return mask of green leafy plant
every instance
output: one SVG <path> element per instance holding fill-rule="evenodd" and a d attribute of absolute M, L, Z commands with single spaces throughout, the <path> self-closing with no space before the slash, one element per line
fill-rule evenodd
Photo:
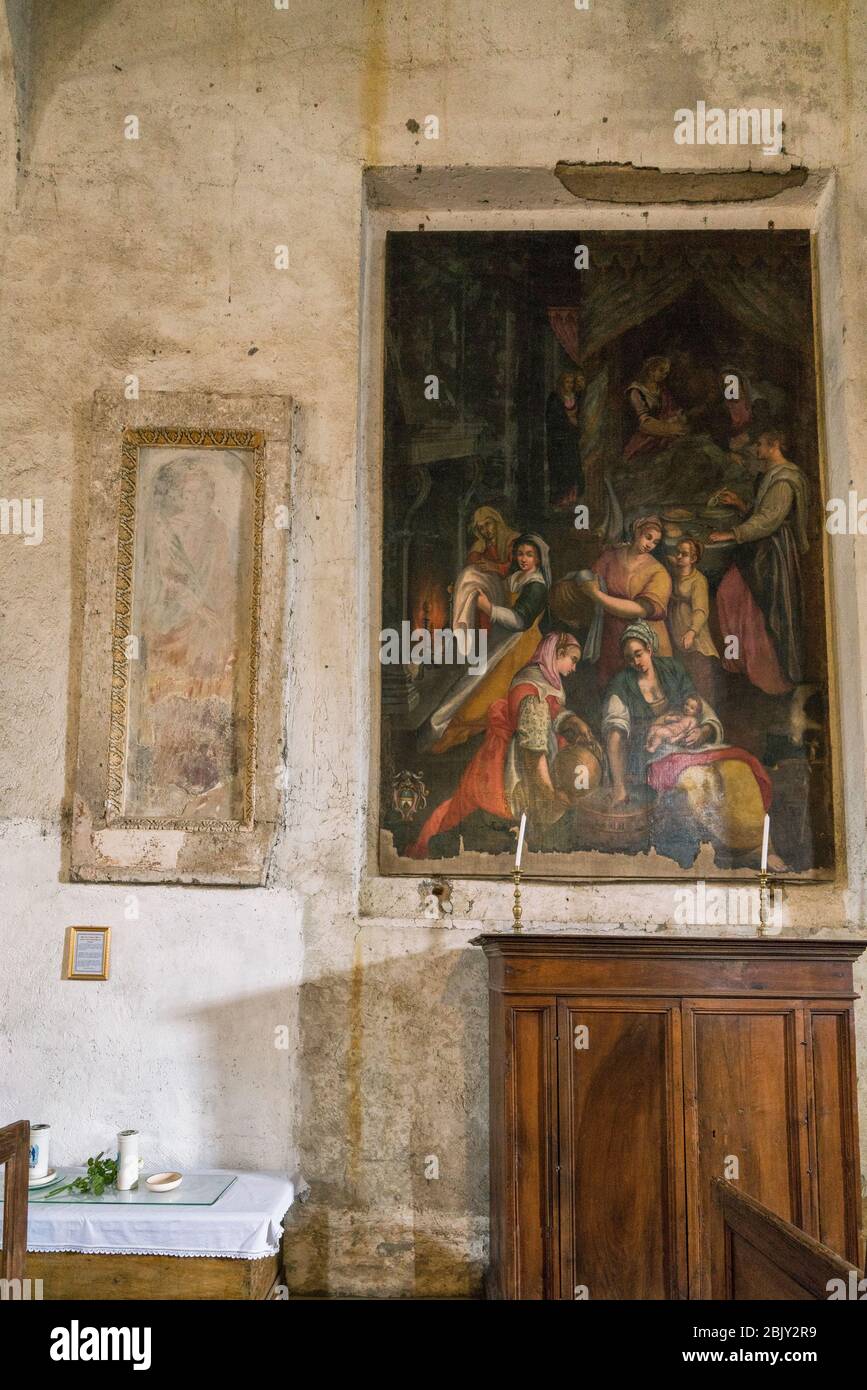
<path fill-rule="evenodd" d="M 91 1192 L 97 1196 L 101 1196 L 106 1187 L 117 1184 L 117 1159 L 103 1159 L 103 1150 L 97 1156 L 87 1158 L 87 1174 L 78 1177 L 69 1183 L 60 1187 L 50 1194 L 53 1198 L 67 1191 L 71 1191 L 83 1194 Z"/>

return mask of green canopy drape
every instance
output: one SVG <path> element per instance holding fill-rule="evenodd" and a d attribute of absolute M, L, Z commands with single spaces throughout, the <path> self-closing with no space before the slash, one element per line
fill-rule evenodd
<path fill-rule="evenodd" d="M 688 247 L 662 248 L 657 244 L 644 249 L 631 244 L 595 260 L 579 308 L 578 341 L 587 379 L 581 410 L 581 447 L 588 480 L 596 479 L 596 503 L 602 502 L 602 478 L 608 464 L 620 458 L 621 421 L 612 419 L 608 401 L 613 345 L 627 332 L 657 315 L 698 283 L 742 326 L 792 350 L 811 351 L 811 309 L 809 295 L 803 292 L 803 261 L 793 267 L 783 250 L 735 252 L 727 248 Z"/>

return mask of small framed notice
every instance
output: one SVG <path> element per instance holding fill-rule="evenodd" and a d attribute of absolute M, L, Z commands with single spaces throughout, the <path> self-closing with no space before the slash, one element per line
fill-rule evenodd
<path fill-rule="evenodd" d="M 111 927 L 70 926 L 67 930 L 65 958 L 64 978 L 80 980 L 107 980 L 109 973 L 110 937 Z"/>

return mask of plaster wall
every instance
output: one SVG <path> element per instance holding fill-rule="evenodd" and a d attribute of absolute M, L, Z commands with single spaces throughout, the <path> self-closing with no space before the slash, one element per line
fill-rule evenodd
<path fill-rule="evenodd" d="M 771 166 L 835 170 L 823 301 L 838 331 L 828 348 L 827 403 L 841 485 L 867 493 L 861 441 L 867 409 L 867 315 L 863 306 L 865 202 L 865 10 L 842 0 L 786 1 L 593 0 L 587 12 L 564 0 L 350 0 L 296 0 L 284 11 L 269 0 L 48 0 L 29 33 L 26 79 L 14 73 L 9 32 L 0 35 L 4 117 L 26 90 L 19 171 L 8 129 L 0 143 L 4 220 L 0 283 L 0 494 L 45 499 L 43 544 L 0 536 L 0 850 L 3 888 L 0 1017 L 3 1115 L 52 1122 L 59 1161 L 75 1161 L 109 1143 L 117 1128 L 135 1126 L 172 1163 L 300 1167 L 312 1194 L 291 1220 L 287 1267 L 293 1287 L 400 1295 L 477 1290 L 486 1226 L 486 1002 L 483 957 L 466 943 L 480 925 L 507 922 L 507 895 L 495 885 L 455 884 L 455 915 L 445 923 L 425 919 L 418 884 L 368 878 L 366 803 L 370 728 L 370 545 L 378 524 L 358 431 L 376 383 L 372 357 L 359 363 L 362 252 L 365 230 L 363 170 L 368 167 L 535 169 L 544 184 L 558 159 L 653 164 L 667 169 L 746 168 L 756 151 L 674 145 L 673 110 L 696 102 L 783 107 L 786 154 Z M 245 890 L 77 885 L 64 882 L 79 690 L 89 460 L 88 415 L 94 389 L 121 391 L 132 372 L 144 390 L 258 391 L 289 395 L 300 405 L 291 483 L 286 721 L 291 782 L 268 887 Z M 848 878 L 838 889 L 790 894 L 787 929 L 804 931 L 862 924 L 865 661 L 858 632 L 867 594 L 864 541 L 841 540 L 835 589 L 846 777 Z M 623 886 L 525 890 L 525 921 L 632 931 L 667 929 L 670 895 Z M 88 922 L 113 925 L 113 974 L 103 985 L 59 981 L 64 926 Z M 431 217 L 448 226 L 455 197 L 449 180 Z M 408 127 L 437 114 L 438 140 Z M 140 139 L 123 138 L 127 115 L 139 116 Z M 290 247 L 289 269 L 273 267 L 278 244 Z M 289 1050 L 274 1048 L 276 1026 L 288 1028 Z M 860 1072 L 867 1075 L 863 1010 Z"/>

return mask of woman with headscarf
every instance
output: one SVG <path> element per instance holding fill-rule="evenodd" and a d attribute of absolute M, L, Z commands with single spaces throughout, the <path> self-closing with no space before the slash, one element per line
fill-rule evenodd
<path fill-rule="evenodd" d="M 647 622 L 637 620 L 621 633 L 622 667 L 606 689 L 603 711 L 602 734 L 608 761 L 613 806 L 628 803 L 630 785 L 647 785 L 660 795 L 677 790 L 683 792 L 698 834 L 737 854 L 756 853 L 761 845 L 764 817 L 771 804 L 772 788 L 767 771 L 749 751 L 725 743 L 723 727 L 712 707 L 696 691 L 691 679 L 676 658 L 659 655 L 655 633 Z M 665 715 L 682 713 L 686 701 L 702 702 L 694 729 L 684 735 L 676 749 L 664 742 L 648 749 L 650 726 Z M 785 866 L 774 853 L 769 854 L 769 866 L 781 871 Z"/>
<path fill-rule="evenodd" d="M 490 627 L 489 618 L 478 608 L 478 598 L 481 593 L 492 603 L 502 604 L 505 600 L 504 580 L 513 561 L 513 547 L 519 533 L 511 528 L 497 509 L 484 505 L 474 512 L 470 528 L 472 540 L 464 568 L 459 572 L 453 587 L 451 627 L 454 631 Z"/>
<path fill-rule="evenodd" d="M 596 580 L 588 583 L 587 592 L 597 609 L 594 627 L 588 637 L 588 660 L 597 659 L 597 678 L 600 686 L 604 688 L 621 665 L 621 638 L 626 626 L 638 620 L 646 621 L 655 634 L 658 651 L 668 657 L 672 651 L 666 620 L 672 589 L 672 575 L 652 554 L 663 535 L 662 520 L 654 514 L 637 518 L 632 526 L 632 539 L 628 543 L 606 548 L 592 567 Z"/>
<path fill-rule="evenodd" d="M 620 639 L 621 667 L 606 688 L 602 730 L 607 752 L 614 804 L 628 800 L 627 781 L 644 783 L 646 769 L 653 756 L 645 749 L 651 725 L 665 715 L 682 710 L 686 700 L 697 695 L 693 682 L 680 662 L 669 655 L 660 655 L 657 634 L 648 622 L 638 620 L 624 627 Z M 697 748 L 709 743 L 722 743 L 723 727 L 704 700 L 697 727 L 683 739 L 687 747 Z"/>
<path fill-rule="evenodd" d="M 540 621 L 545 611 L 551 581 L 548 545 L 534 532 L 517 536 L 513 550 L 514 556 L 502 603 L 495 603 L 480 589 L 475 597 L 478 608 L 490 621 L 486 664 L 481 675 L 471 671 L 464 675 L 431 717 L 431 729 L 437 740 L 433 752 L 441 753 L 484 731 L 488 711 L 493 701 L 506 695 L 513 676 L 530 660 L 541 638 Z"/>
<path fill-rule="evenodd" d="M 426 821 L 416 841 L 404 852 L 409 858 L 428 858 L 430 842 L 435 836 L 455 827 L 478 809 L 508 822 L 515 822 L 525 810 L 530 824 L 549 824 L 574 804 L 567 792 L 555 789 L 552 773 L 557 751 L 568 744 L 583 744 L 600 765 L 602 753 L 586 723 L 565 707 L 563 677 L 572 673 L 581 657 L 581 648 L 572 634 L 556 632 L 548 634 L 537 646 L 530 661 L 514 675 L 506 697 L 495 700 L 488 711 L 486 738 L 462 774 L 456 793 L 437 808 Z"/>

